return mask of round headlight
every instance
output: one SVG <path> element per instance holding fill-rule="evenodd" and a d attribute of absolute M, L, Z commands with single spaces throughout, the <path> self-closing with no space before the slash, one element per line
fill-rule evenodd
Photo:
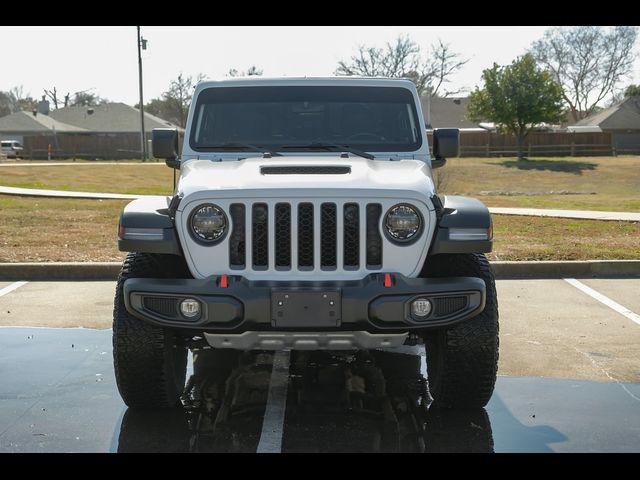
<path fill-rule="evenodd" d="M 385 217 L 384 224 L 385 229 L 391 239 L 400 242 L 407 242 L 417 237 L 422 229 L 422 219 L 421 215 L 416 208 L 406 204 L 401 204 L 393 207 L 388 211 Z"/>
<path fill-rule="evenodd" d="M 204 204 L 195 208 L 191 214 L 190 221 L 191 231 L 196 239 L 205 242 L 214 242 L 220 240 L 226 232 L 227 224 L 226 216 L 222 209 L 212 204 Z"/>

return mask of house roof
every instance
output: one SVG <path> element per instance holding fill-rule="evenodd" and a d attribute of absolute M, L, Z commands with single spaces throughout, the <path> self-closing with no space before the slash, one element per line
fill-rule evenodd
<path fill-rule="evenodd" d="M 82 132 L 87 131 L 83 128 L 68 124 L 43 114 L 33 115 L 33 113 L 25 111 L 20 111 L 0 118 L 0 132 L 5 133 L 53 133 L 54 130 L 59 133 L 66 132 Z"/>
<path fill-rule="evenodd" d="M 455 97 L 434 97 L 430 99 L 431 121 L 432 128 L 477 128 L 478 124 L 467 119 L 466 114 L 466 110 L 469 98 L 465 97 L 453 98 Z M 427 113 L 428 103 L 427 98 L 423 97 L 421 100 L 423 112 L 425 116 L 425 121 L 428 117 Z"/>
<path fill-rule="evenodd" d="M 640 130 L 640 96 L 630 97 L 615 105 L 585 118 L 576 123 L 576 126 L 599 126 L 603 131 L 620 130 Z"/>
<path fill-rule="evenodd" d="M 136 133 L 140 131 L 140 111 L 137 109 L 123 103 L 107 103 L 102 105 L 91 107 L 81 106 L 66 107 L 50 111 L 50 116 L 55 119 L 84 129 L 91 132 L 108 133 Z M 170 127 L 177 128 L 177 125 L 145 112 L 145 129 L 148 133 L 154 128 Z"/>

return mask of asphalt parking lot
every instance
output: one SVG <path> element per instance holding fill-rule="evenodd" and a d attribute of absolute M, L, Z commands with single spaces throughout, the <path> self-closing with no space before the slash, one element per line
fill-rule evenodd
<path fill-rule="evenodd" d="M 185 408 L 174 413 L 127 411 L 117 392 L 112 369 L 110 328 L 114 282 L 0 282 L 0 451 L 292 451 L 640 451 L 640 279 L 607 279 L 501 280 L 497 282 L 501 325 L 499 377 L 496 391 L 486 410 L 461 413 L 429 412 L 419 406 L 426 401 L 424 349 L 416 347 L 356 354 L 284 352 L 274 354 L 201 351 L 189 368 L 194 377 L 184 396 Z M 374 396 L 344 387 L 346 371 L 386 386 Z"/>

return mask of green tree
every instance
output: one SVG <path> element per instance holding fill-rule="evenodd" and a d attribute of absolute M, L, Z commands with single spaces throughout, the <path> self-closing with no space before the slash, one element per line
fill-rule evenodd
<path fill-rule="evenodd" d="M 108 99 L 101 97 L 97 94 L 91 92 L 90 90 L 80 91 L 75 93 L 73 99 L 69 102 L 70 106 L 95 106 L 104 104 L 109 103 Z"/>
<path fill-rule="evenodd" d="M 640 96 L 640 85 L 631 84 L 625 89 L 624 93 L 624 97 L 626 98 L 634 96 Z"/>
<path fill-rule="evenodd" d="M 474 121 L 491 120 L 507 132 L 517 136 L 518 158 L 523 158 L 524 140 L 535 125 L 544 122 L 553 123 L 561 121 L 563 117 L 563 95 L 561 86 L 553 77 L 551 73 L 539 69 L 532 55 L 528 54 L 517 59 L 507 66 L 501 66 L 494 64 L 492 68 L 483 70 L 482 78 L 485 86 L 481 89 L 477 87 L 471 94 L 468 106 L 468 117 Z"/>

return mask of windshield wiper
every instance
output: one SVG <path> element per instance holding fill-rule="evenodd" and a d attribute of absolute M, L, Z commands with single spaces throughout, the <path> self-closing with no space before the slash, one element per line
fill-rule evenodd
<path fill-rule="evenodd" d="M 357 156 L 372 160 L 375 158 L 374 155 L 367 153 L 367 152 L 352 148 L 347 145 L 314 142 L 309 144 L 299 144 L 284 145 L 278 148 L 283 149 L 294 149 L 298 148 L 305 149 L 312 149 L 332 151 L 339 151 L 351 153 Z"/>
<path fill-rule="evenodd" d="M 282 154 L 277 152 L 272 151 L 263 146 L 244 143 L 227 142 L 222 144 L 214 145 L 207 145 L 201 148 L 208 150 L 255 150 L 271 155 L 272 157 L 277 156 L 282 156 Z"/>

